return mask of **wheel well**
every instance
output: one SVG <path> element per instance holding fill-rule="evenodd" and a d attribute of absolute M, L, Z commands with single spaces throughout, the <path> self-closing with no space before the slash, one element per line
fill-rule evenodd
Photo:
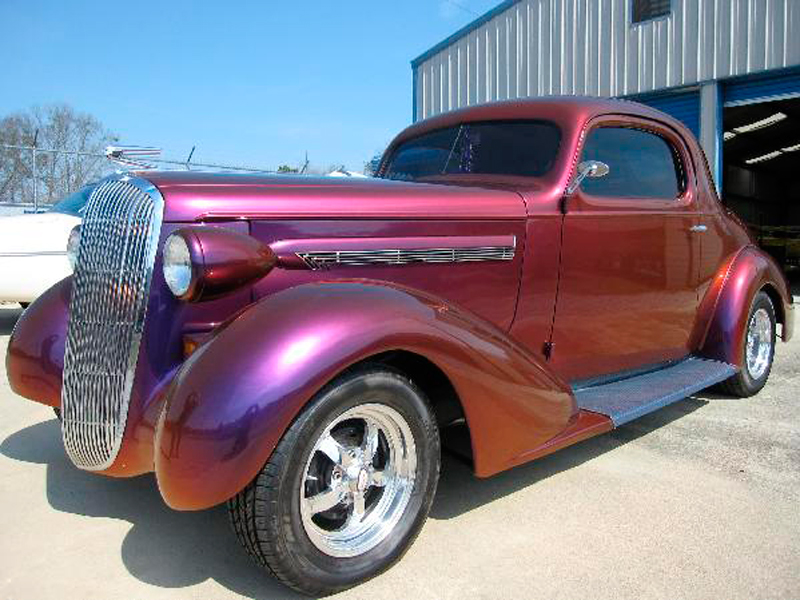
<path fill-rule="evenodd" d="M 407 351 L 392 351 L 370 357 L 367 362 L 384 364 L 400 371 L 422 390 L 431 404 L 439 427 L 442 432 L 442 444 L 456 454 L 468 460 L 472 464 L 473 458 L 472 451 L 471 436 L 460 399 L 453 385 L 445 373 L 435 364 L 423 356 Z"/>

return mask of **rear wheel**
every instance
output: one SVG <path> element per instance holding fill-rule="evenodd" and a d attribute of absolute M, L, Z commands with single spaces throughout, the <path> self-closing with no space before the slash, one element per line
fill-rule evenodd
<path fill-rule="evenodd" d="M 439 476 L 439 430 L 426 398 L 414 384 L 399 373 L 379 367 L 348 374 L 323 390 L 294 422 L 254 481 L 229 502 L 229 512 L 236 534 L 249 553 L 283 583 L 305 594 L 327 594 L 342 590 L 377 575 L 399 559 L 418 534 L 428 514 Z"/>
<path fill-rule="evenodd" d="M 737 374 L 722 383 L 722 389 L 730 394 L 741 397 L 747 397 L 757 394 L 765 385 L 770 374 L 774 355 L 776 334 L 776 322 L 774 306 L 768 295 L 764 292 L 759 292 L 756 296 L 751 307 L 748 317 L 747 327 L 742 347 L 740 351 L 742 368 Z"/>

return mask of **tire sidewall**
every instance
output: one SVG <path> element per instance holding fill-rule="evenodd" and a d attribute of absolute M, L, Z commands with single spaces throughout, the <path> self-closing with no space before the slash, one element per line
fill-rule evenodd
<path fill-rule="evenodd" d="M 767 294 L 762 291 L 755 296 L 748 313 L 742 345 L 741 352 L 742 369 L 741 370 L 741 380 L 749 395 L 755 394 L 764 387 L 770 375 L 772 367 L 775 349 L 776 323 L 775 309 L 771 300 Z M 761 308 L 764 308 L 769 316 L 772 334 L 772 340 L 767 368 L 760 378 L 754 380 L 749 371 L 747 359 L 747 339 L 750 326 L 753 315 Z"/>
<path fill-rule="evenodd" d="M 276 511 L 279 522 L 277 543 L 282 546 L 297 565 L 302 565 L 302 577 L 315 579 L 318 584 L 329 589 L 344 588 L 379 574 L 401 557 L 418 533 L 428 514 L 438 481 L 439 467 L 439 443 L 437 426 L 423 393 L 402 376 L 387 370 L 373 370 L 352 375 L 324 390 L 301 417 L 296 438 L 288 451 L 290 456 L 278 482 Z M 329 556 L 317 548 L 305 532 L 300 512 L 299 494 L 310 454 L 316 442 L 332 421 L 351 408 L 367 403 L 377 403 L 387 405 L 400 413 L 408 424 L 414 439 L 417 457 L 417 469 L 412 493 L 402 516 L 389 535 L 374 548 L 359 556 L 347 558 Z"/>

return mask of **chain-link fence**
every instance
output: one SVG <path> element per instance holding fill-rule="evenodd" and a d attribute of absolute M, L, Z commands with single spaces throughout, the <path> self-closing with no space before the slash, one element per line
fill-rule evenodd
<path fill-rule="evenodd" d="M 2 172 L 0 183 L 0 215 L 20 214 L 26 212 L 41 212 L 85 185 L 121 169 L 143 169 L 160 168 L 186 170 L 198 169 L 222 171 L 260 173 L 271 173 L 275 171 L 254 167 L 208 163 L 192 162 L 193 149 L 186 161 L 172 160 L 160 158 L 160 150 L 152 148 L 109 146 L 104 153 L 79 151 L 26 145 L 0 144 L 0 164 Z"/>

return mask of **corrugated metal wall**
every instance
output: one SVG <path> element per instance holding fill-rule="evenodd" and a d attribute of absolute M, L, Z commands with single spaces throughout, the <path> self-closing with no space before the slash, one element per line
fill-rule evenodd
<path fill-rule="evenodd" d="M 800 0 L 673 0 L 671 16 L 635 25 L 630 24 L 631 0 L 520 0 L 447 46 L 414 61 L 416 120 L 467 105 L 502 99 L 559 94 L 579 94 L 603 96 L 623 96 L 800 64 Z"/>

